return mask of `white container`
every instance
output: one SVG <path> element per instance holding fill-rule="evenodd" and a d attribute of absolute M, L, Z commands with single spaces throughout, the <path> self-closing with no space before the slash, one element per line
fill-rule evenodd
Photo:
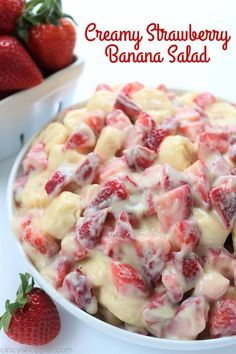
<path fill-rule="evenodd" d="M 115 336 L 116 338 L 146 347 L 150 347 L 158 349 L 173 351 L 174 354 L 178 351 L 183 351 L 204 350 L 204 354 L 209 353 L 211 349 L 227 347 L 234 345 L 236 350 L 236 336 L 226 337 L 214 339 L 202 340 L 175 340 L 158 338 L 134 333 L 128 331 L 114 326 L 99 319 L 83 311 L 63 297 L 58 291 L 51 286 L 49 282 L 45 280 L 34 266 L 25 253 L 21 244 L 18 239 L 14 237 L 21 255 L 26 261 L 28 265 L 28 269 L 25 270 L 33 275 L 38 284 L 60 305 L 67 311 L 80 320 L 109 335 Z M 7 189 L 7 202 L 9 221 L 11 222 L 14 212 L 14 206 L 13 185 L 17 178 L 22 175 L 22 169 L 21 164 L 35 137 L 33 137 L 24 147 L 17 157 L 12 168 L 9 178 Z M 86 104 L 86 102 L 75 106 L 79 108 Z M 174 90 L 179 93 L 183 90 Z M 63 113 L 60 117 L 63 117 Z"/>
<path fill-rule="evenodd" d="M 49 121 L 55 114 L 69 106 L 72 102 L 76 83 L 78 80 L 82 71 L 84 62 L 80 58 L 76 60 L 69 66 L 51 75 L 42 82 L 41 84 L 30 89 L 21 91 L 10 96 L 0 101 L 0 123 L 1 127 L 0 134 L 0 161 L 18 152 L 26 141 Z"/>

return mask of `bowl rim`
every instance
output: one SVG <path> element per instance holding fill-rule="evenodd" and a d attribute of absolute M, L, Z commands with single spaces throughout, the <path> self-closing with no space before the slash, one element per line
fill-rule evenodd
<path fill-rule="evenodd" d="M 55 72 L 46 77 L 40 84 L 32 87 L 28 89 L 20 90 L 6 97 L 1 100 L 0 101 L 0 109 L 6 105 L 13 103 L 16 100 L 22 103 L 24 99 L 28 98 L 30 93 L 30 96 L 33 96 L 39 94 L 44 87 L 49 85 L 55 80 L 61 76 L 71 71 L 74 71 L 77 67 L 81 67 L 81 69 L 85 62 L 84 58 L 74 53 L 74 57 L 75 59 L 70 65 Z"/>
<path fill-rule="evenodd" d="M 25 260 L 30 271 L 38 283 L 52 298 L 58 304 L 75 317 L 102 332 L 132 343 L 138 345 L 155 348 L 170 350 L 194 350 L 211 349 L 229 346 L 234 344 L 236 346 L 236 335 L 214 339 L 198 340 L 189 340 L 169 339 L 147 336 L 131 332 L 125 329 L 120 328 L 106 322 L 82 310 L 65 298 L 54 288 L 50 284 L 40 273 L 27 256 L 20 242 L 9 226 L 9 232 L 14 239 L 21 255 Z M 21 163 L 29 148 L 33 141 L 42 129 L 48 125 L 49 123 L 57 120 L 57 116 L 52 118 L 51 121 L 42 128 L 28 140 L 23 148 L 18 154 L 12 166 L 7 185 L 6 197 L 7 199 L 7 213 L 9 224 L 10 227 L 14 213 L 14 202 L 13 185 L 21 169 Z M 178 94 L 189 92 L 187 89 L 170 89 Z M 78 108 L 82 107 L 88 102 L 86 101 L 81 102 L 71 107 Z"/>

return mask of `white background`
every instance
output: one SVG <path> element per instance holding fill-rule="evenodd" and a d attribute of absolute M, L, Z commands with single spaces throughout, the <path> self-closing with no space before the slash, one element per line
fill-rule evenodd
<path fill-rule="evenodd" d="M 185 0 L 151 0 L 139 1 L 119 0 L 118 2 L 110 0 L 80 0 L 63 0 L 65 11 L 73 15 L 79 25 L 78 30 L 77 53 L 86 59 L 86 66 L 76 91 L 76 100 L 80 100 L 89 96 L 97 83 L 102 82 L 113 83 L 137 80 L 154 86 L 163 83 L 171 87 L 198 90 L 211 91 L 217 95 L 236 102 L 236 92 L 235 88 L 236 76 L 236 25 L 235 21 L 236 5 L 235 0 L 199 0 L 195 1 Z M 171 64 L 167 62 L 159 64 L 110 64 L 104 54 L 105 43 L 93 42 L 87 42 L 84 37 L 85 28 L 89 22 L 96 22 L 99 29 L 127 29 L 144 31 L 149 22 L 158 22 L 168 29 L 185 29 L 188 24 L 192 23 L 196 29 L 211 29 L 228 30 L 232 37 L 228 51 L 222 51 L 220 43 L 209 44 L 209 52 L 212 59 L 210 63 L 204 64 Z M 75 319 L 61 309 L 62 329 L 60 334 L 52 344 L 44 349 L 51 354 L 55 348 L 72 348 L 74 353 L 89 354 L 134 354 L 151 354 L 164 352 L 156 350 L 139 347 L 114 339 L 108 335 L 102 334 Z M 5 192 L 8 176 L 13 159 L 0 164 L 0 312 L 3 312 L 5 298 L 13 298 L 18 285 L 18 273 L 26 271 L 27 267 L 18 254 L 14 242 L 11 237 L 6 216 Z M 9 340 L 4 334 L 0 332 L 0 352 L 14 352 L 18 349 L 25 350 L 25 348 Z M 161 47 L 156 43 L 149 44 L 144 42 L 141 46 L 143 50 L 153 50 L 158 51 Z M 235 353 L 235 347 L 224 350 L 225 354 Z M 222 350 L 213 350 L 215 354 L 222 353 Z M 123 47 L 132 50 L 130 44 Z"/>

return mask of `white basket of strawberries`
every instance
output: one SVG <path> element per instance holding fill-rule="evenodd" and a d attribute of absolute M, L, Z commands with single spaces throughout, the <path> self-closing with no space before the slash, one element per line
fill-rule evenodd
<path fill-rule="evenodd" d="M 66 108 L 72 103 L 74 89 L 83 68 L 83 61 L 73 53 L 76 41 L 76 31 L 70 17 L 62 12 L 61 0 L 0 0 L 0 121 L 1 125 L 0 140 L 0 160 L 14 154 L 21 148 L 25 141 L 62 109 Z"/>

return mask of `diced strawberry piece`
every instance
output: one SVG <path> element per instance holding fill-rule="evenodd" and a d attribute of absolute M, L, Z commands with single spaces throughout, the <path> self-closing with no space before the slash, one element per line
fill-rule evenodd
<path fill-rule="evenodd" d="M 169 92 L 168 91 L 168 90 L 167 86 L 164 84 L 160 84 L 155 88 L 158 90 L 160 90 L 164 92 L 165 93 Z"/>
<path fill-rule="evenodd" d="M 219 249 L 209 248 L 206 255 L 206 263 L 207 267 L 211 268 L 218 271 L 225 277 L 230 280 L 235 282 L 236 278 L 235 279 L 236 273 L 236 258 L 224 248 Z"/>
<path fill-rule="evenodd" d="M 236 164 L 236 143 L 234 143 L 234 144 L 230 146 L 229 151 L 229 156 L 232 161 Z"/>
<path fill-rule="evenodd" d="M 81 309 L 91 314 L 95 314 L 97 311 L 97 302 L 92 285 L 88 278 L 78 269 L 75 270 L 66 275 L 65 279 L 64 279 L 62 288 L 62 292 L 68 299 L 74 303 Z"/>
<path fill-rule="evenodd" d="M 220 187 L 213 188 L 210 193 L 210 196 L 212 204 L 220 218 L 224 224 L 226 229 L 230 231 L 232 228 L 233 224 L 236 214 L 236 194 L 231 190 L 223 186 L 218 186 Z"/>
<path fill-rule="evenodd" d="M 155 128 L 145 133 L 143 139 L 144 145 L 151 150 L 156 152 L 158 151 L 161 144 L 164 139 L 168 134 L 168 132 L 162 128 Z"/>
<path fill-rule="evenodd" d="M 226 132 L 221 132 L 216 131 L 212 132 L 205 132 L 200 135 L 200 142 L 207 144 L 210 148 L 215 149 L 216 149 L 221 153 L 225 153 L 228 149 L 229 145 L 228 140 L 229 134 Z"/>
<path fill-rule="evenodd" d="M 54 197 L 60 193 L 65 187 L 73 181 L 74 175 L 73 171 L 72 171 L 71 167 L 67 166 L 62 166 L 64 167 L 61 167 L 52 174 L 49 178 L 45 185 L 45 190 L 49 196 Z"/>
<path fill-rule="evenodd" d="M 153 289 L 156 287 L 161 276 L 162 271 L 166 263 L 168 255 L 170 248 L 169 240 L 158 238 L 154 239 L 147 239 L 140 241 L 136 241 L 136 248 L 137 254 L 141 268 L 141 272 L 149 287 L 149 288 Z"/>
<path fill-rule="evenodd" d="M 31 224 L 32 220 L 32 215 L 27 215 L 20 224 L 20 226 L 24 229 Z"/>
<path fill-rule="evenodd" d="M 191 282 L 196 280 L 202 272 L 202 268 L 198 257 L 195 253 L 191 252 L 187 253 L 179 252 L 173 252 L 172 256 L 173 258 L 174 265 L 178 271 L 182 274 L 184 278 L 187 282 Z"/>
<path fill-rule="evenodd" d="M 95 145 L 96 139 L 95 135 L 92 129 L 86 124 L 82 122 L 80 122 L 77 128 L 77 131 L 71 134 L 65 143 L 64 147 L 62 148 L 65 150 L 72 149 L 76 149 L 92 147 Z"/>
<path fill-rule="evenodd" d="M 124 183 L 117 178 L 113 178 L 108 180 L 100 191 L 88 207 L 88 209 L 90 208 L 94 208 L 98 210 L 101 209 L 107 208 L 112 202 L 112 201 L 129 199 L 128 198 L 129 196 L 126 188 Z"/>
<path fill-rule="evenodd" d="M 168 296 L 173 303 L 177 303 L 181 301 L 183 298 L 185 287 L 183 286 L 183 282 L 181 274 L 179 274 L 173 265 L 173 261 L 170 261 L 163 271 L 162 274 L 162 282 L 167 291 L 168 295 Z"/>
<path fill-rule="evenodd" d="M 60 256 L 65 257 L 71 261 L 72 262 L 76 262 L 81 260 L 87 257 L 88 253 L 88 250 L 80 244 L 74 233 L 73 234 L 66 237 L 62 240 L 61 245 Z"/>
<path fill-rule="evenodd" d="M 143 279 L 136 269 L 132 267 L 132 266 L 128 264 L 124 264 L 112 261 L 111 266 L 112 275 L 114 283 L 115 286 L 119 293 L 126 296 L 134 296 L 145 297 L 147 296 L 149 292 L 147 287 Z"/>
<path fill-rule="evenodd" d="M 162 167 L 162 165 L 154 163 L 156 164 L 147 168 L 141 173 L 141 177 L 139 181 L 139 186 L 140 188 L 149 189 L 149 188 L 154 189 L 158 189 L 160 186 L 160 178 Z"/>
<path fill-rule="evenodd" d="M 135 126 L 138 127 L 142 128 L 146 131 L 150 131 L 150 130 L 155 128 L 156 127 L 156 123 L 155 122 L 151 116 L 145 112 L 141 111 L 135 123 Z"/>
<path fill-rule="evenodd" d="M 39 141 L 33 145 L 27 154 L 25 158 L 22 163 L 23 165 L 24 172 L 27 174 L 32 171 L 35 170 L 41 171 L 47 169 L 48 165 L 48 158 L 47 154 L 44 149 L 45 145 L 43 142 Z"/>
<path fill-rule="evenodd" d="M 190 216 L 192 209 L 192 196 L 191 191 L 189 185 L 185 185 L 174 189 L 162 195 L 158 198 L 158 202 L 157 209 L 158 215 L 161 225 L 163 232 L 167 233 L 170 230 L 171 226 L 182 220 L 186 219 Z"/>
<path fill-rule="evenodd" d="M 127 150 L 124 150 L 124 156 L 127 163 L 127 164 L 131 170 L 138 171 L 143 170 L 151 166 L 156 159 L 156 155 L 154 152 L 147 148 L 142 146 L 134 146 L 134 147 Z"/>
<path fill-rule="evenodd" d="M 99 111 L 89 112 L 88 113 L 86 117 L 85 116 L 84 122 L 93 130 L 96 135 L 99 135 L 103 127 L 105 122 L 105 118 L 104 113 L 102 110 L 97 110 Z"/>
<path fill-rule="evenodd" d="M 125 95 L 129 97 L 131 97 L 133 93 L 134 93 L 142 89 L 143 87 L 144 89 L 144 85 L 139 82 L 133 82 L 129 83 L 122 87 L 121 92 Z"/>
<path fill-rule="evenodd" d="M 218 150 L 212 148 L 207 144 L 205 142 L 199 141 L 198 148 L 198 155 L 199 159 L 204 160 L 207 166 L 210 176 L 211 174 L 211 179 L 215 180 L 214 179 L 220 176 L 230 175 L 231 174 L 230 167 L 229 165 L 221 154 Z"/>
<path fill-rule="evenodd" d="M 188 183 L 186 178 L 184 174 L 183 173 L 179 171 L 174 169 L 174 168 L 167 164 L 163 164 L 165 165 L 162 165 L 160 183 L 161 181 L 161 188 L 165 190 L 166 191 L 168 191 L 180 186 Z"/>
<path fill-rule="evenodd" d="M 129 221 L 132 227 L 134 228 L 138 228 L 139 226 L 139 220 L 137 216 L 133 213 L 128 213 Z"/>
<path fill-rule="evenodd" d="M 98 172 L 98 168 L 101 160 L 98 154 L 97 154 L 93 152 L 89 154 L 88 154 L 85 159 L 80 165 L 76 171 L 74 177 L 76 182 L 81 186 L 94 183 L 93 182 L 96 177 Z"/>
<path fill-rule="evenodd" d="M 236 335 L 236 300 L 228 298 L 224 298 L 212 303 L 209 313 L 208 322 L 208 330 L 211 338 L 216 338 Z"/>
<path fill-rule="evenodd" d="M 196 204 L 201 206 L 205 208 L 209 208 L 210 206 L 210 196 L 209 198 L 210 190 L 210 185 L 207 176 L 207 168 L 203 160 L 199 160 L 185 170 L 185 173 L 192 188 L 193 197 Z"/>
<path fill-rule="evenodd" d="M 23 234 L 23 241 L 27 243 L 31 246 L 38 252 L 43 255 L 47 255 L 51 257 L 57 253 L 59 248 L 59 247 L 56 241 L 52 238 L 48 236 L 49 237 L 47 237 L 43 234 L 35 229 L 31 224 L 25 226 Z"/>
<path fill-rule="evenodd" d="M 124 113 L 123 111 L 119 110 L 114 110 L 107 116 L 106 121 L 106 125 L 112 126 L 113 127 L 119 130 L 123 130 L 122 131 L 132 128 L 132 124 L 129 119 Z"/>
<path fill-rule="evenodd" d="M 140 113 L 141 111 L 141 109 L 125 95 L 122 93 L 120 93 L 117 97 L 114 105 L 114 109 L 119 109 L 123 111 L 132 121 L 135 121 Z"/>
<path fill-rule="evenodd" d="M 176 119 L 172 117 L 171 118 L 167 118 L 162 122 L 161 126 L 169 135 L 173 135 L 176 134 L 179 124 L 179 121 Z"/>
<path fill-rule="evenodd" d="M 193 100 L 200 108 L 205 109 L 207 106 L 216 102 L 216 97 L 211 94 L 212 93 L 205 92 L 197 95 Z"/>
<path fill-rule="evenodd" d="M 145 216 L 153 216 L 157 214 L 156 205 L 155 199 L 154 198 L 153 191 L 149 190 L 147 190 L 146 195 L 146 200 L 147 208 L 146 208 L 147 210 L 145 214 Z"/>
<path fill-rule="evenodd" d="M 179 122 L 179 132 L 188 138 L 193 142 L 195 142 L 196 138 L 205 131 L 206 127 L 206 125 L 203 121 L 199 119 L 200 120 L 192 121 L 184 120 Z"/>
<path fill-rule="evenodd" d="M 143 317 L 147 326 L 148 330 L 155 336 L 162 337 L 162 328 L 165 323 L 175 315 L 175 307 L 170 301 L 167 294 L 166 290 L 159 290 L 155 292 L 145 304 L 143 308 Z"/>
<path fill-rule="evenodd" d="M 198 225 L 195 221 L 189 220 L 183 220 L 176 224 L 174 229 L 173 232 L 173 242 L 179 249 L 183 249 L 195 250 L 197 247 L 199 243 L 201 233 Z"/>
<path fill-rule="evenodd" d="M 108 161 L 105 165 L 101 165 L 100 169 L 99 170 L 100 176 L 100 180 L 101 182 L 105 182 L 107 179 L 112 177 L 115 175 L 116 175 L 121 172 L 128 172 L 128 168 L 126 163 L 124 159 L 122 158 L 114 157 Z"/>
<path fill-rule="evenodd" d="M 100 83 L 102 84 L 97 85 L 96 90 L 97 91 L 103 90 L 112 91 L 111 87 L 108 85 L 104 83 Z"/>
<path fill-rule="evenodd" d="M 70 272 L 72 268 L 72 264 L 69 260 L 64 257 L 61 257 L 57 260 L 56 265 L 56 276 L 57 274 L 56 287 L 58 288 L 62 286 L 64 279 L 69 272 Z"/>
<path fill-rule="evenodd" d="M 126 248 L 129 247 L 134 247 L 133 244 L 133 240 L 129 238 L 124 238 L 118 237 L 114 234 L 114 230 L 112 227 L 105 225 L 100 239 L 100 243 L 97 247 L 102 250 L 104 254 L 116 261 L 122 262 L 125 258 L 126 254 Z"/>
<path fill-rule="evenodd" d="M 167 323 L 164 329 L 164 338 L 192 339 L 196 339 L 199 334 L 204 330 L 206 326 L 207 314 L 207 305 L 205 300 L 203 296 L 197 297 L 190 297 L 181 303 L 177 309 L 175 317 L 171 319 Z"/>
<path fill-rule="evenodd" d="M 135 146 L 142 146 L 143 144 L 143 137 L 145 133 L 145 128 L 142 127 L 144 126 L 136 126 L 134 125 L 130 131 L 126 142 L 125 147 L 127 149 L 132 148 Z"/>
<path fill-rule="evenodd" d="M 77 223 L 76 226 L 76 238 L 81 245 L 86 248 L 90 249 L 94 248 L 97 244 L 99 240 L 102 230 L 104 226 L 105 220 L 107 216 L 107 209 L 104 209 L 88 216 L 89 217 L 80 218 Z"/>
<path fill-rule="evenodd" d="M 200 115 L 197 111 L 192 108 L 187 106 L 182 106 L 184 107 L 176 107 L 175 111 L 176 111 L 175 115 L 175 119 L 182 121 L 181 120 L 195 121 L 199 121 Z"/>
<path fill-rule="evenodd" d="M 117 238 L 133 240 L 135 239 L 135 237 L 133 229 L 129 221 L 129 216 L 126 211 L 122 211 L 116 221 L 115 228 L 113 233 L 113 237 Z"/>

